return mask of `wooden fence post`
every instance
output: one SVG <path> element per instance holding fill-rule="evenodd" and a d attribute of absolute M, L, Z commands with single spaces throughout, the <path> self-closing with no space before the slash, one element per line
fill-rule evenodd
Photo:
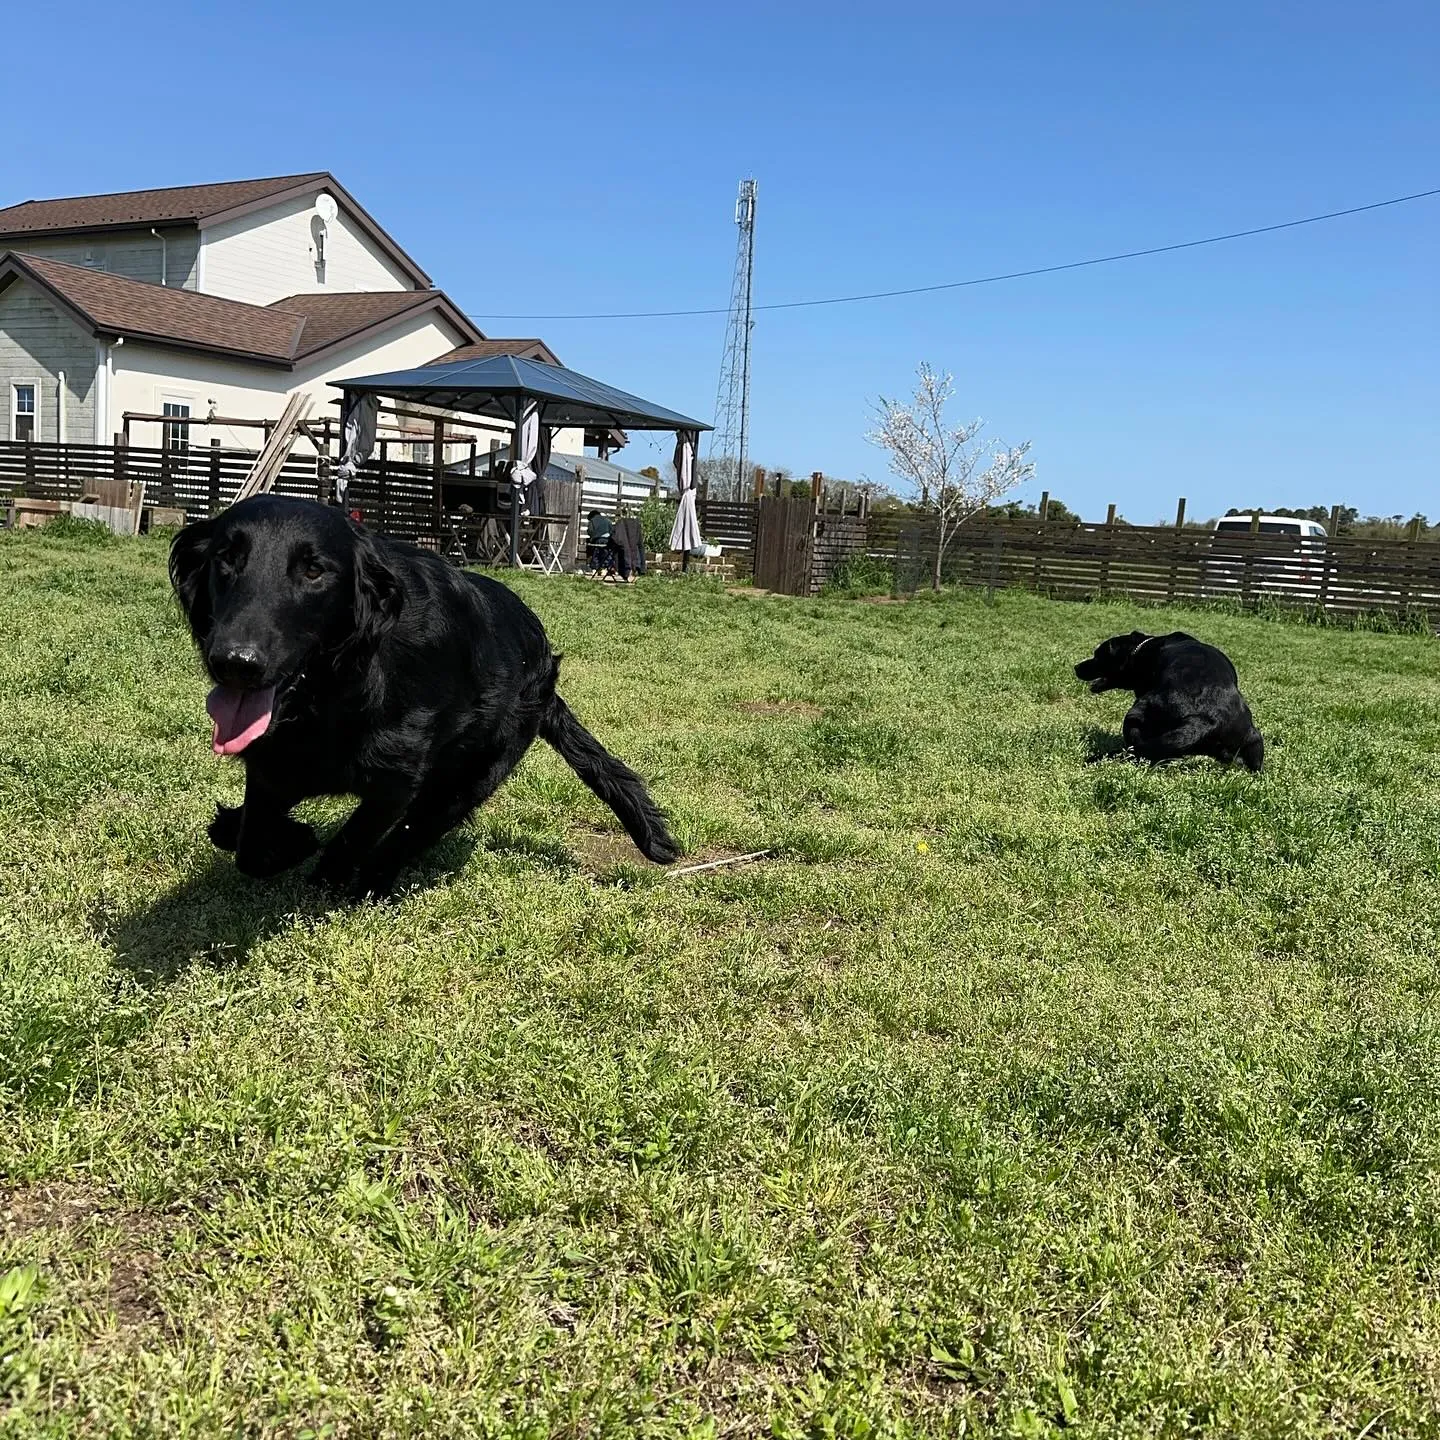
<path fill-rule="evenodd" d="M 762 467 L 754 467 L 752 479 L 752 500 L 758 500 L 764 494 L 765 486 L 765 473 Z"/>
<path fill-rule="evenodd" d="M 384 529 L 386 522 L 386 509 L 388 497 L 388 439 L 381 439 L 379 446 L 380 454 L 377 484 L 377 506 L 378 514 L 373 522 L 376 529 Z"/>
<path fill-rule="evenodd" d="M 433 471 L 435 492 L 434 497 L 434 517 L 437 529 L 443 528 L 444 507 L 443 502 L 443 485 L 445 470 L 444 445 L 444 419 L 436 419 L 433 423 Z"/>
<path fill-rule="evenodd" d="M 1046 538 L 1045 531 L 1048 520 L 1050 497 L 1048 491 L 1043 491 L 1037 512 L 1039 528 L 1038 540 L 1032 578 L 1032 589 L 1037 594 L 1043 591 L 1044 561 Z"/>
<path fill-rule="evenodd" d="M 220 451 L 221 441 L 219 437 L 212 437 L 210 444 L 210 453 L 208 465 L 208 513 L 213 516 L 220 511 Z"/>
<path fill-rule="evenodd" d="M 1167 592 L 1167 604 L 1173 604 L 1176 599 L 1179 557 L 1182 545 L 1186 506 L 1186 499 L 1180 496 L 1177 505 L 1174 528 L 1175 533 L 1172 542 L 1172 557 L 1168 575 Z"/>
<path fill-rule="evenodd" d="M 1406 538 L 1407 542 L 1400 600 L 1400 609 L 1402 617 L 1408 616 L 1413 592 L 1414 574 L 1419 557 L 1417 549 L 1420 533 L 1420 518 L 1417 514 L 1408 525 Z"/>
<path fill-rule="evenodd" d="M 1253 543 L 1243 558 L 1241 598 L 1242 607 L 1251 604 L 1253 579 L 1256 557 Z M 1253 539 L 1260 534 L 1260 511 L 1252 512 L 1249 534 Z"/>
<path fill-rule="evenodd" d="M 1112 555 L 1114 544 L 1114 527 L 1117 510 L 1116 503 L 1109 503 L 1107 511 L 1105 524 L 1104 557 L 1101 564 L 1100 589 L 1102 597 L 1109 594 L 1111 577 Z"/>

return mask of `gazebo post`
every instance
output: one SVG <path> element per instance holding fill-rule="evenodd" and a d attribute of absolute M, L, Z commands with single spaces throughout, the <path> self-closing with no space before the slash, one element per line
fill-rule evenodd
<path fill-rule="evenodd" d="M 514 426 L 511 445 L 510 478 L 512 491 L 510 523 L 510 546 L 509 561 L 511 568 L 519 568 L 519 536 L 521 499 L 518 485 L 515 480 L 515 471 L 519 461 L 523 442 L 522 431 L 526 398 L 521 394 L 516 397 L 514 404 Z"/>

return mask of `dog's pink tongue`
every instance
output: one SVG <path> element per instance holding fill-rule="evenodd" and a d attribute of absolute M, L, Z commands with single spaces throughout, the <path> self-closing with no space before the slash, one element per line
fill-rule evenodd
<path fill-rule="evenodd" d="M 271 720 L 275 691 L 273 686 L 253 691 L 242 691 L 224 686 L 216 686 L 207 697 L 206 707 L 214 725 L 212 745 L 215 754 L 223 756 L 238 754 L 267 731 Z"/>

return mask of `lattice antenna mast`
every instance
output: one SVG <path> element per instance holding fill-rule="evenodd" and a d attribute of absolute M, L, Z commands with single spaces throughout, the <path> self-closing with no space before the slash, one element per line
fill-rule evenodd
<path fill-rule="evenodd" d="M 734 499 L 743 498 L 748 464 L 751 340 L 753 325 L 753 278 L 757 183 L 753 178 L 740 181 L 734 219 L 739 231 L 727 329 L 716 402 L 715 427 L 711 435 L 708 454 L 719 461 L 723 482 Z"/>

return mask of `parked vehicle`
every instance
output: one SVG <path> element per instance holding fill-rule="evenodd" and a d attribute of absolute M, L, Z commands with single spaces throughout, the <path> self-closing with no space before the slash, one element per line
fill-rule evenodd
<path fill-rule="evenodd" d="M 1226 550 L 1221 542 L 1230 537 L 1240 537 L 1258 532 L 1252 515 L 1224 516 L 1216 522 L 1211 551 L 1204 564 L 1204 580 L 1207 593 L 1226 594 L 1246 588 L 1246 571 L 1249 566 L 1249 589 L 1254 593 L 1279 592 L 1293 594 L 1298 590 L 1319 590 L 1323 568 L 1327 532 L 1323 526 L 1312 520 L 1284 516 L 1260 515 L 1258 535 L 1292 537 L 1295 543 L 1293 551 L 1279 554 L 1257 554 Z"/>

